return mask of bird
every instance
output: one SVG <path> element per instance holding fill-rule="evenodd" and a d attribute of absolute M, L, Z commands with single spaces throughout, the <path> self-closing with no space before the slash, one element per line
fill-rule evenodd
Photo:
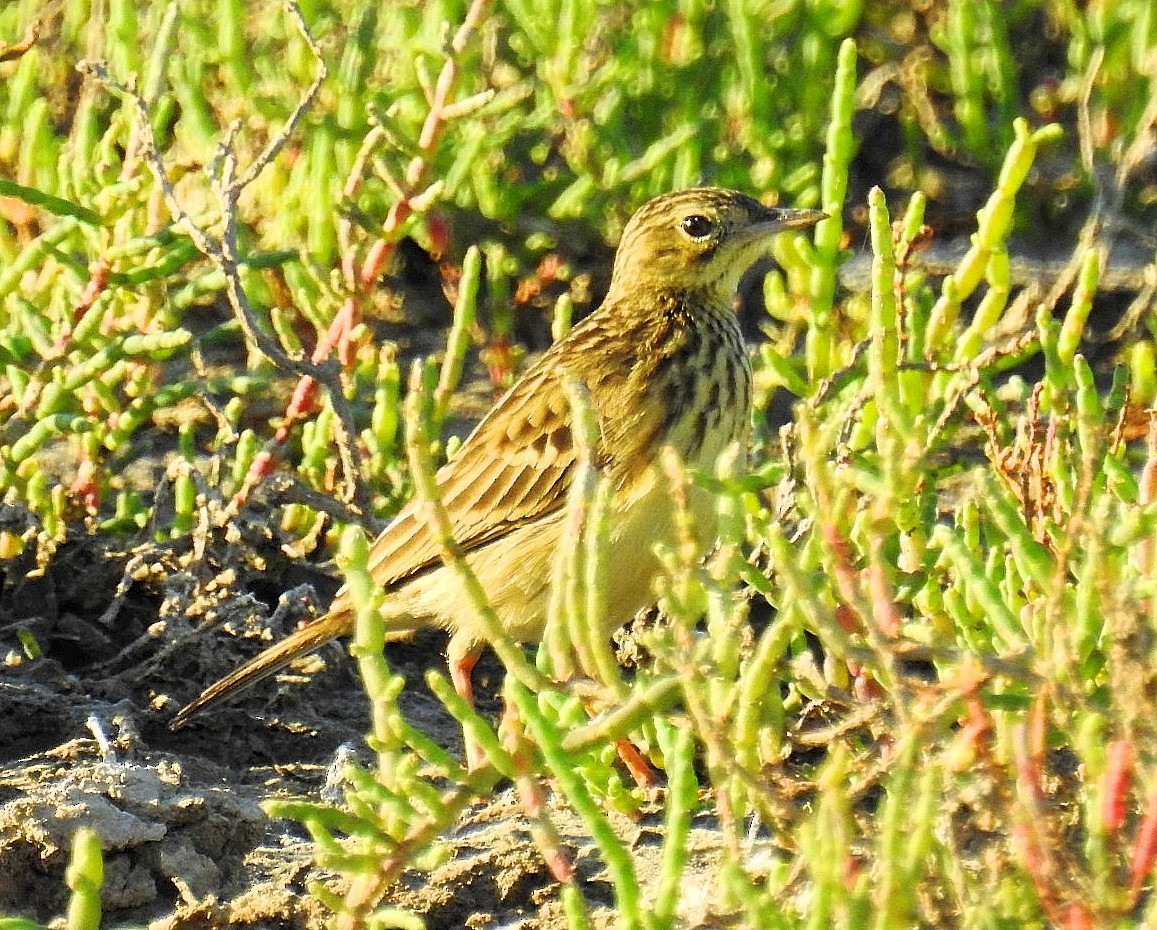
<path fill-rule="evenodd" d="M 601 305 L 547 349 L 496 403 L 435 477 L 457 543 L 507 633 L 517 642 L 537 642 L 544 635 L 554 561 L 562 543 L 569 490 L 580 465 L 567 382 L 581 385 L 599 427 L 592 458 L 611 487 L 606 580 L 607 634 L 656 600 L 652 583 L 663 572 L 656 544 L 675 541 L 678 513 L 659 461 L 669 446 L 686 466 L 712 469 L 728 447 L 745 445 L 751 419 L 752 369 L 734 306 L 740 277 L 767 252 L 770 238 L 783 231 L 810 227 L 826 216 L 821 211 L 767 206 L 744 193 L 701 186 L 660 195 L 641 206 L 625 224 L 615 256 L 608 291 Z M 455 690 L 473 704 L 472 669 L 487 644 L 467 595 L 447 568 L 415 502 L 403 507 L 372 544 L 369 566 L 374 579 L 387 593 L 382 614 L 389 634 L 434 627 L 450 631 L 447 658 Z M 347 589 L 340 589 L 327 613 L 303 626 L 209 687 L 173 717 L 171 729 L 181 729 L 191 718 L 353 630 L 354 611 Z M 715 501 L 708 489 L 693 487 L 688 503 L 703 553 L 715 541 Z"/>

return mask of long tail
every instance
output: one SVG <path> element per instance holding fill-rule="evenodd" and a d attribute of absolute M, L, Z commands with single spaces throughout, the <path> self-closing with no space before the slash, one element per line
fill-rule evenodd
<path fill-rule="evenodd" d="M 331 640 L 349 633 L 351 621 L 348 611 L 333 611 L 297 630 L 284 639 L 273 645 L 233 672 L 205 689 L 199 697 L 181 709 L 169 723 L 170 730 L 176 731 L 185 726 L 193 716 L 207 708 L 231 697 L 281 670 L 296 658 L 310 654 Z"/>

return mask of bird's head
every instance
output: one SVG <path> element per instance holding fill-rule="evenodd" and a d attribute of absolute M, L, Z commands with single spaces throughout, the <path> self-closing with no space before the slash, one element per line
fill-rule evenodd
<path fill-rule="evenodd" d="M 720 188 L 696 188 L 677 191 L 654 198 L 636 211 L 625 227 L 615 259 L 611 290 L 652 289 L 708 293 L 715 299 L 728 300 L 734 293 L 742 274 L 766 251 L 769 238 L 782 230 L 810 227 L 827 215 L 819 211 L 769 207 L 744 194 Z"/>

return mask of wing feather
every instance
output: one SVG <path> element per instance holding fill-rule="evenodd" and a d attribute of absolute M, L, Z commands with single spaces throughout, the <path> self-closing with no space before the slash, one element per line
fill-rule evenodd
<path fill-rule="evenodd" d="M 468 552 L 518 526 L 538 519 L 564 507 L 576 458 L 572 442 L 569 404 L 550 352 L 522 380 L 505 395 L 468 437 L 453 460 L 438 470 L 437 481 L 459 545 Z M 431 538 L 414 504 L 407 505 L 374 543 L 370 564 L 380 584 L 393 585 L 439 562 L 439 548 Z"/>

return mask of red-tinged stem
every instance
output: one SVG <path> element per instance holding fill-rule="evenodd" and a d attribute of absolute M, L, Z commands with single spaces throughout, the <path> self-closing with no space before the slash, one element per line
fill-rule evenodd
<path fill-rule="evenodd" d="M 843 883 L 846 890 L 850 892 L 855 891 L 864 870 L 863 861 L 855 855 L 849 854 L 844 859 L 842 873 Z"/>
<path fill-rule="evenodd" d="M 1032 808 L 1029 812 L 1035 815 L 1037 807 L 1042 799 L 1041 787 L 1043 779 L 1041 761 L 1033 751 L 1029 729 L 1023 725 L 1016 725 L 1013 736 L 1017 780 L 1023 802 Z"/>
<path fill-rule="evenodd" d="M 1101 814 L 1102 826 L 1106 835 L 1110 837 L 1115 837 L 1124 823 L 1133 758 L 1132 744 L 1125 740 L 1116 740 L 1109 746 L 1107 766 L 1101 781 Z"/>
<path fill-rule="evenodd" d="M 533 759 L 523 725 L 508 695 L 499 731 L 503 746 L 509 754 L 514 769 L 513 778 L 521 807 L 529 823 L 531 835 L 553 877 L 562 884 L 574 881 L 575 871 L 572 859 L 563 847 L 561 836 L 549 816 L 544 792 L 534 770 Z"/>
<path fill-rule="evenodd" d="M 1144 814 L 1135 842 L 1130 870 L 1130 907 L 1135 906 L 1143 886 L 1147 881 L 1152 871 L 1157 852 L 1157 786 L 1153 786 L 1147 795 Z"/>
<path fill-rule="evenodd" d="M 834 522 L 824 521 L 821 525 L 822 535 L 834 559 L 833 571 L 836 587 L 844 604 L 854 616 L 856 612 L 854 605 L 859 598 L 859 580 L 852 566 L 852 556 L 846 540 L 842 536 Z M 858 617 L 858 628 L 863 629 L 863 617 Z"/>
<path fill-rule="evenodd" d="M 531 832 L 546 865 L 552 876 L 562 884 L 574 881 L 575 869 L 571 858 L 561 845 L 561 839 L 548 817 L 545 798 L 541 787 L 533 775 L 524 771 L 516 774 L 514 779 L 521 808 L 531 824 Z M 513 755 L 518 765 L 518 754 Z"/>
<path fill-rule="evenodd" d="M 1083 905 L 1073 904 L 1068 908 L 1067 919 L 1065 925 L 1068 930 L 1092 930 L 1093 925 L 1091 916 Z"/>
<path fill-rule="evenodd" d="M 342 364 L 348 367 L 351 362 L 349 336 L 360 317 L 358 302 L 354 296 L 350 295 L 345 300 L 332 321 L 328 330 L 318 342 L 311 357 L 315 364 L 321 364 L 336 347 Z"/>
<path fill-rule="evenodd" d="M 376 280 L 396 248 L 398 231 L 409 217 L 412 211 L 412 205 L 406 197 L 394 203 L 383 225 L 384 235 L 380 237 L 371 245 L 357 279 L 361 289 L 368 290 Z"/>
<path fill-rule="evenodd" d="M 490 382 L 496 387 L 503 388 L 509 385 L 509 381 L 513 371 L 513 364 L 510 340 L 504 335 L 498 335 L 491 340 L 485 350 L 485 361 Z"/>
<path fill-rule="evenodd" d="M 288 439 L 290 432 L 297 421 L 307 415 L 313 408 L 318 390 L 318 382 L 311 377 L 305 376 L 299 380 L 280 426 L 275 433 L 273 439 L 255 456 L 242 485 L 233 498 L 234 507 L 241 508 L 247 500 L 250 490 L 261 480 L 273 472 L 276 459 L 274 449 L 282 447 Z"/>
<path fill-rule="evenodd" d="M 71 488 L 71 493 L 80 500 L 87 513 L 94 515 L 98 513 L 100 501 L 99 484 L 96 477 L 96 465 L 86 454 L 79 464 L 76 476 Z"/>
<path fill-rule="evenodd" d="M 56 354 L 62 354 L 67 348 L 76 325 L 86 316 L 102 293 L 107 289 L 112 264 L 107 258 L 101 257 L 91 262 L 88 269 L 90 277 L 80 298 L 73 310 L 71 325 L 66 325 L 55 341 L 54 348 Z"/>
<path fill-rule="evenodd" d="M 399 865 L 394 859 L 385 859 L 379 871 L 369 875 L 363 874 L 357 875 L 351 883 L 344 902 L 345 910 L 337 916 L 335 925 L 338 930 L 364 930 L 366 915 L 381 899 L 386 882 L 384 876 L 388 875 L 392 878 Z"/>
<path fill-rule="evenodd" d="M 1059 870 L 1050 853 L 1050 843 L 1045 831 L 1046 820 L 1042 806 L 1043 796 L 1041 788 L 1043 778 L 1042 759 L 1034 753 L 1032 727 L 1018 724 L 1013 729 L 1013 745 L 1018 786 L 1017 797 L 1019 809 L 1013 829 L 1013 835 L 1020 852 L 1024 867 L 1034 885 L 1039 901 L 1053 924 L 1062 925 L 1064 916 L 1057 898 L 1057 881 Z"/>
<path fill-rule="evenodd" d="M 407 180 L 413 189 L 417 189 L 428 164 L 422 155 L 434 149 L 445 126 L 444 112 L 457 80 L 459 69 L 457 56 L 464 48 L 471 35 L 476 29 L 489 0 L 473 0 L 451 43 L 452 54 L 448 58 L 439 75 L 430 109 L 419 139 L 419 153 L 411 163 L 407 173 Z"/>
<path fill-rule="evenodd" d="M 439 143 L 448 123 L 447 110 L 460 73 L 458 57 L 475 29 L 489 0 L 473 0 L 451 44 L 451 52 L 444 63 L 437 79 L 427 115 L 420 133 L 416 153 L 408 165 L 405 178 L 406 194 L 395 203 L 383 225 L 383 234 L 370 248 L 358 279 L 362 288 L 367 289 L 371 286 L 395 248 L 398 232 L 414 210 L 410 199 L 421 191 L 432 163 L 432 155 Z"/>
<path fill-rule="evenodd" d="M 351 248 L 342 258 L 342 273 L 350 292 L 325 334 L 319 340 L 311 357 L 315 364 L 321 364 L 336 350 L 340 362 L 346 369 L 354 362 L 350 335 L 361 319 L 361 299 L 378 278 L 395 250 L 400 230 L 414 211 L 413 198 L 420 192 L 432 163 L 432 157 L 447 123 L 447 110 L 460 70 L 457 57 L 474 31 L 489 0 L 474 0 L 452 41 L 450 54 L 442 67 L 418 141 L 417 152 L 407 168 L 404 189 L 383 222 L 382 235 L 372 243 L 359 271 Z M 313 409 L 317 391 L 317 383 L 306 375 L 299 383 L 275 440 L 278 444 L 284 442 L 290 426 Z M 253 480 L 266 476 L 274 465 L 271 454 L 256 457 L 246 482 L 238 496 L 243 500 Z M 360 171 L 356 180 L 352 177 L 346 183 L 346 193 L 355 191 L 360 183 Z"/>
<path fill-rule="evenodd" d="M 869 592 L 873 608 L 873 616 L 880 631 L 889 638 L 899 637 L 901 630 L 900 615 L 896 608 L 895 601 L 882 565 L 877 561 L 873 561 L 868 569 Z"/>

